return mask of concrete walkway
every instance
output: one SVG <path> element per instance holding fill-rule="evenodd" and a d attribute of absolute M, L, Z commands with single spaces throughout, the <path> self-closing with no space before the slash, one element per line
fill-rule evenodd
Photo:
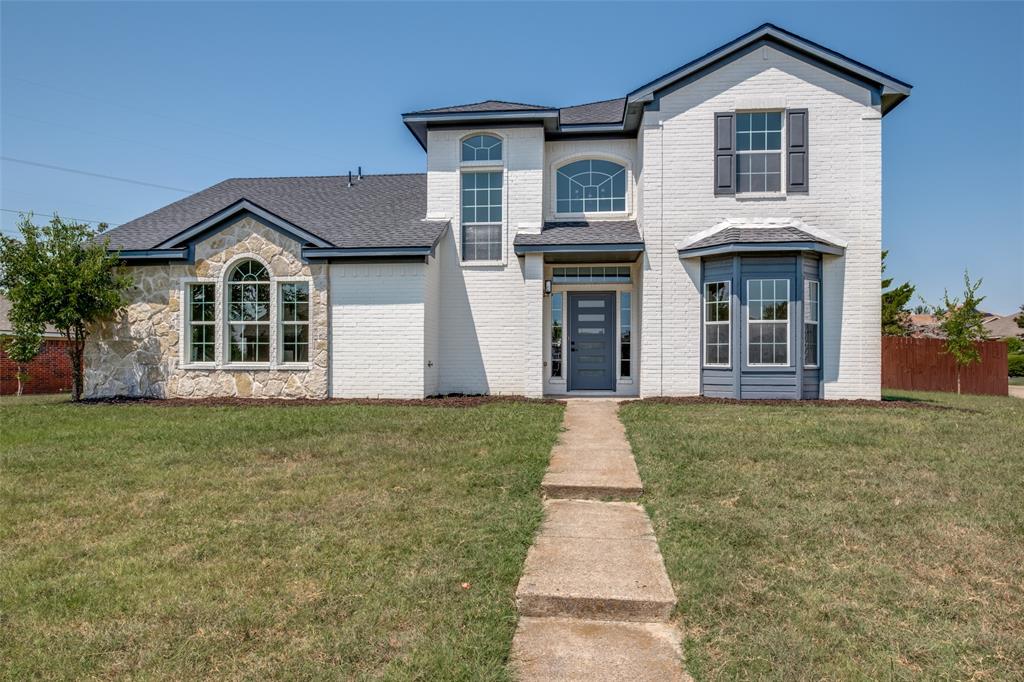
<path fill-rule="evenodd" d="M 617 417 L 618 401 L 581 399 L 568 401 L 562 438 L 553 450 L 550 467 L 542 485 L 545 496 L 545 517 L 534 545 L 530 548 L 516 595 L 520 617 L 513 643 L 511 666 L 519 680 L 685 680 L 678 631 L 669 619 L 676 602 L 649 518 L 643 508 L 631 501 L 642 494 L 642 486 L 623 426 Z"/>
<path fill-rule="evenodd" d="M 1012 397 L 1024 398 L 1024 385 L 1010 385 L 1008 388 L 1008 395 Z"/>

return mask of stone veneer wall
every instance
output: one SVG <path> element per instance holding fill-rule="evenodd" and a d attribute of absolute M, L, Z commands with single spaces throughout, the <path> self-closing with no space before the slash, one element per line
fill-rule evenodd
<path fill-rule="evenodd" d="M 195 264 L 139 266 L 127 268 L 136 283 L 128 293 L 129 304 L 116 317 L 97 326 L 88 339 L 85 356 L 85 395 L 89 397 L 133 396 L 194 398 L 211 397 L 251 397 L 326 398 L 328 394 L 328 299 L 327 266 L 302 263 L 299 243 L 247 215 L 195 245 Z M 266 264 L 272 277 L 271 334 L 271 365 L 265 368 L 231 368 L 223 364 L 226 341 L 221 303 L 226 269 L 243 257 L 252 257 Z M 276 366 L 276 278 L 310 279 L 310 363 L 302 368 Z M 197 368 L 184 364 L 182 306 L 186 283 L 199 280 L 215 281 L 217 293 L 216 334 L 216 366 Z"/>

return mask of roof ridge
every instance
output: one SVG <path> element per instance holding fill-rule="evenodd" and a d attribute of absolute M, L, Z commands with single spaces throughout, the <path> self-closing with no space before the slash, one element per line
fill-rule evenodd
<path fill-rule="evenodd" d="M 222 182 L 245 180 L 276 180 L 299 179 L 348 179 L 348 174 L 342 174 L 338 175 L 306 175 L 284 176 L 256 176 L 234 177 L 223 180 Z M 361 178 L 365 179 L 371 177 L 392 177 L 415 176 L 426 176 L 426 173 L 411 173 L 407 172 L 403 173 L 363 173 Z M 353 175 L 353 180 L 357 180 L 359 176 Z"/>
<path fill-rule="evenodd" d="M 567 109 L 599 104 L 620 100 L 625 100 L 628 98 L 625 96 L 621 96 L 619 97 L 614 97 L 602 100 L 580 103 L 582 104 L 569 105 L 564 107 L 560 107 L 560 109 Z"/>
<path fill-rule="evenodd" d="M 481 101 L 470 102 L 418 110 L 405 114 L 423 114 L 439 112 L 443 112 L 447 110 L 478 106 L 484 104 L 503 104 L 529 108 L 539 110 L 556 110 L 558 107 L 505 100 L 495 99 L 486 99 Z"/>

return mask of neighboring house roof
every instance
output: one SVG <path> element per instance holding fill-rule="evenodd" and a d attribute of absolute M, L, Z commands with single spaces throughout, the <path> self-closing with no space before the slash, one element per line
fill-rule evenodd
<path fill-rule="evenodd" d="M 1020 337 L 1024 338 L 1024 329 L 1018 326 L 1015 320 L 1015 315 L 1003 315 L 991 314 L 983 320 L 983 324 L 990 338 L 997 339 L 1011 337 Z"/>
<path fill-rule="evenodd" d="M 916 326 L 930 326 L 938 324 L 938 320 L 934 315 L 925 313 L 912 313 L 910 316 L 910 323 Z"/>
<path fill-rule="evenodd" d="M 351 187 L 346 176 L 259 178 L 239 178 L 226 180 L 105 233 L 113 250 L 133 251 L 181 246 L 173 240 L 220 213 L 229 213 L 232 207 L 240 206 L 257 211 L 261 209 L 273 221 L 292 226 L 306 235 L 304 242 L 337 249 L 378 248 L 433 248 L 449 221 L 426 221 L 426 174 L 402 174 L 397 175 L 369 175 L 353 179 Z"/>
<path fill-rule="evenodd" d="M 792 56 L 815 64 L 825 69 L 861 84 L 877 93 L 881 113 L 885 115 L 910 95 L 911 85 L 872 67 L 779 27 L 766 23 L 672 71 L 652 80 L 620 98 L 560 108 L 561 109 L 491 100 L 470 104 L 415 111 L 403 115 L 404 123 L 426 150 L 427 129 L 430 124 L 450 124 L 456 121 L 471 125 L 483 125 L 497 121 L 532 122 L 542 124 L 549 139 L 569 138 L 588 134 L 635 133 L 639 127 L 644 110 L 656 107 L 661 96 L 687 84 L 765 45 L 770 45 Z"/>
<path fill-rule="evenodd" d="M 10 301 L 0 294 L 0 334 L 6 334 L 13 331 L 12 325 L 9 318 L 9 314 L 11 307 Z M 44 337 L 61 337 L 60 332 L 54 327 L 47 325 L 44 331 Z"/>
<path fill-rule="evenodd" d="M 623 251 L 638 252 L 644 250 L 643 240 L 635 221 L 569 221 L 565 222 L 547 222 L 540 233 L 518 233 L 514 241 L 514 249 L 517 254 L 536 252 L 581 251 Z"/>
<path fill-rule="evenodd" d="M 845 241 L 826 232 L 795 219 L 763 219 L 751 221 L 727 220 L 676 245 L 681 256 L 692 257 L 732 253 L 775 250 L 806 250 L 837 255 L 843 253 L 847 245 Z"/>
<path fill-rule="evenodd" d="M 935 316 L 929 313 L 912 313 L 909 317 L 909 330 L 910 336 L 917 338 L 944 338 L 944 334 L 940 327 L 940 322 Z"/>

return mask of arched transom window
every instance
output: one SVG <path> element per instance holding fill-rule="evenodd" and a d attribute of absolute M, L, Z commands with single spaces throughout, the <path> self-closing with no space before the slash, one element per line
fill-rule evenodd
<path fill-rule="evenodd" d="M 501 139 L 495 136 L 482 134 L 469 137 L 462 141 L 461 161 L 501 161 L 502 157 L 502 143 Z"/>
<path fill-rule="evenodd" d="M 270 359 L 270 275 L 262 264 L 253 260 L 245 260 L 235 266 L 228 276 L 228 304 L 229 362 L 245 363 L 250 362 L 267 363 Z"/>
<path fill-rule="evenodd" d="M 571 162 L 557 170 L 557 181 L 556 212 L 561 213 L 583 213 L 620 212 L 626 210 L 626 174 L 624 166 L 610 161 L 596 159 Z"/>

